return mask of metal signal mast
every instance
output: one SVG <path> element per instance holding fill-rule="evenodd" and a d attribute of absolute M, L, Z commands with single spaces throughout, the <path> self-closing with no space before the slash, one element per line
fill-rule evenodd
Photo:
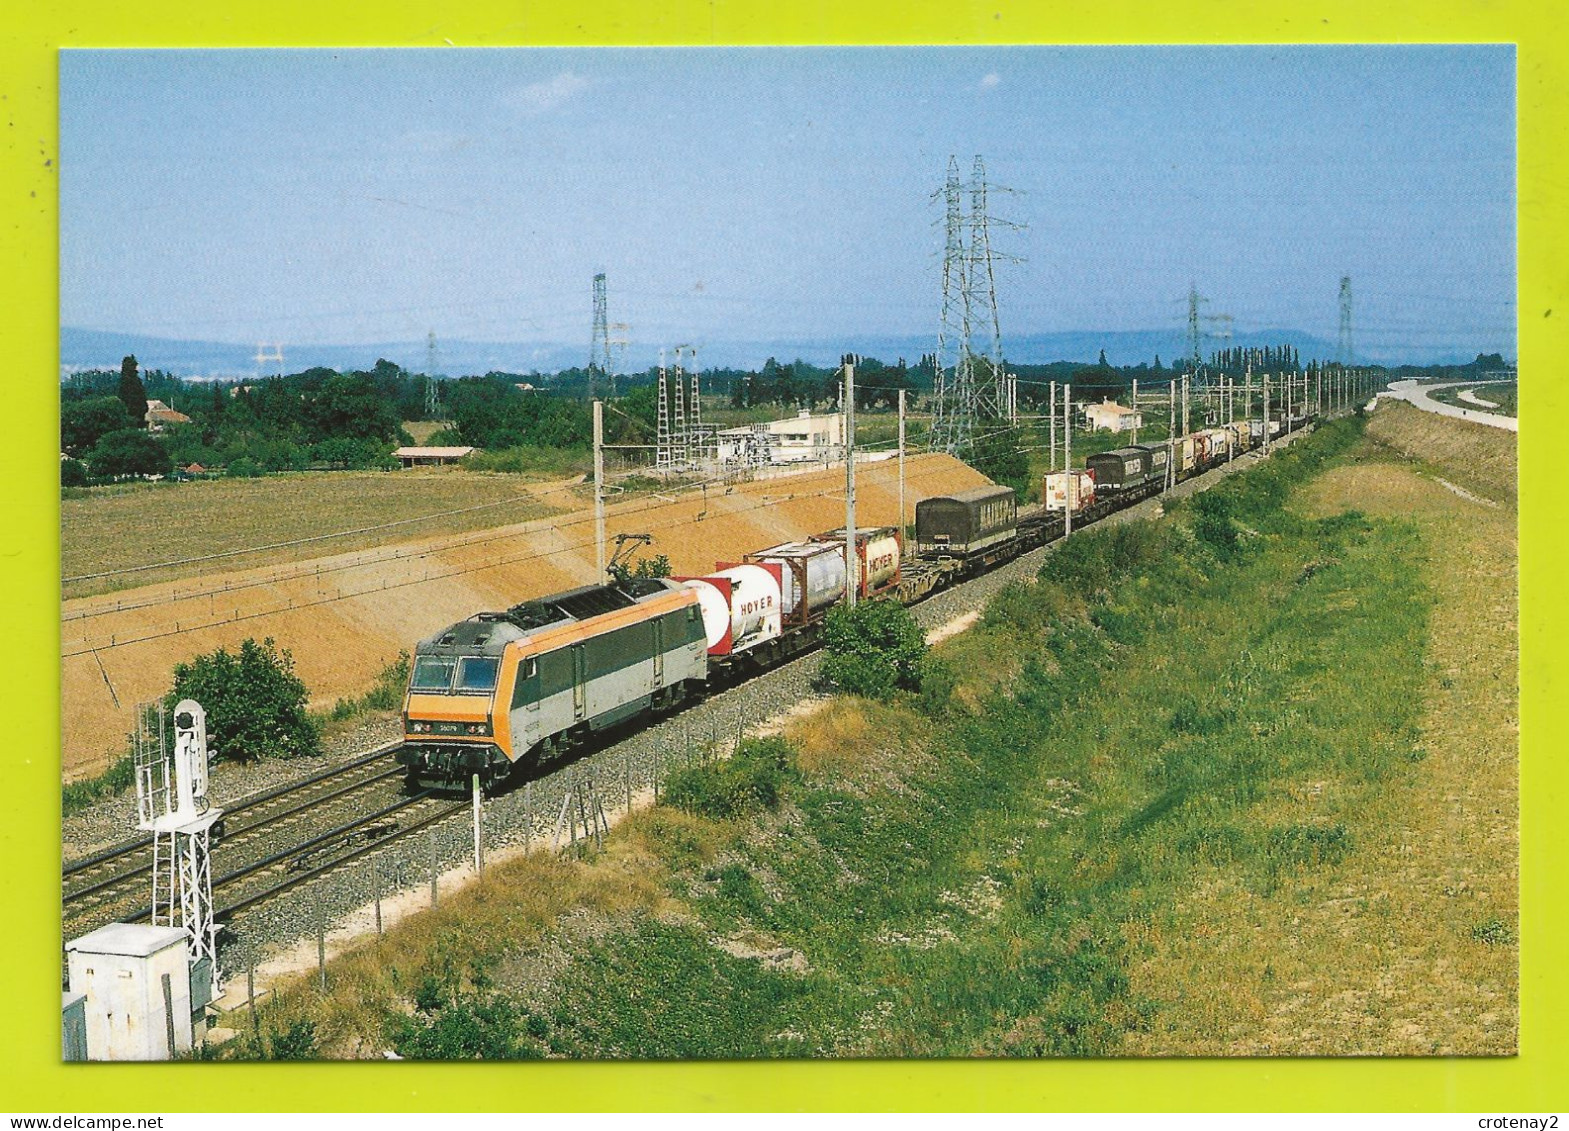
<path fill-rule="evenodd" d="M 191 967 L 205 959 L 214 991 L 220 979 L 216 963 L 216 926 L 211 892 L 210 829 L 224 811 L 210 806 L 207 799 L 208 759 L 205 710 L 196 702 L 187 698 L 176 705 L 173 718 L 174 749 L 167 749 L 167 718 L 163 703 L 140 705 L 133 763 L 138 806 L 138 827 L 153 834 L 152 922 L 173 925 L 177 894 L 180 924 L 187 934 Z"/>

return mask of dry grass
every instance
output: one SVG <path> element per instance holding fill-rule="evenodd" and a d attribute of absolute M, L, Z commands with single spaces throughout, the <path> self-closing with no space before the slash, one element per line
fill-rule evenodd
<path fill-rule="evenodd" d="M 528 488 L 515 479 L 473 475 L 452 468 L 417 471 L 304 473 L 249 479 L 224 479 L 182 484 L 140 484 L 94 490 L 89 497 L 61 500 L 62 575 L 68 578 L 327 535 L 491 503 L 498 505 L 281 549 L 243 553 L 207 561 L 65 584 L 66 599 L 127 587 L 302 560 L 405 541 L 521 522 L 551 514 L 560 508 L 526 497 Z"/>
<path fill-rule="evenodd" d="M 1272 899 L 1257 898 L 1234 873 L 1214 868 L 1166 921 L 1153 921 L 1133 933 L 1148 955 L 1133 971 L 1134 989 L 1168 1005 L 1156 1030 L 1130 1037 L 1128 1051 L 1142 1054 L 1503 1055 L 1515 1052 L 1518 1022 L 1517 915 L 1517 621 L 1515 605 L 1516 533 L 1513 513 L 1465 501 L 1408 468 L 1376 464 L 1331 470 L 1306 493 L 1307 507 L 1318 516 L 1349 510 L 1406 518 L 1419 526 L 1430 548 L 1425 578 L 1438 599 L 1433 615 L 1418 772 L 1371 788 L 1332 778 L 1300 782 L 1256 807 L 1259 825 L 1342 824 L 1358 847 L 1340 864 L 1285 878 Z M 1418 443 L 1428 422 L 1385 417 L 1380 437 Z M 1435 447 L 1438 460 L 1487 446 L 1472 430 Z"/>
<path fill-rule="evenodd" d="M 1397 401 L 1382 403 L 1368 423 L 1367 437 L 1402 455 L 1434 466 L 1441 474 L 1492 499 L 1513 505 L 1517 499 L 1517 434 L 1498 428 L 1440 416 Z"/>
<path fill-rule="evenodd" d="M 712 862 L 734 839 L 738 831 L 724 824 L 661 807 L 634 814 L 620 822 L 602 850 L 583 860 L 537 852 L 486 867 L 483 881 L 442 897 L 439 907 L 410 916 L 387 931 L 331 961 L 327 993 L 319 992 L 313 973 L 284 984 L 263 1016 L 268 1029 L 277 1033 L 299 1018 L 315 1022 L 319 1055 L 330 1058 L 377 1059 L 387 1046 L 379 1036 L 384 1017 L 406 1011 L 411 992 L 426 976 L 469 984 L 478 970 L 500 970 L 510 989 L 527 996 L 531 952 L 560 945 L 564 936 L 593 939 L 638 914 L 680 919 L 685 908 L 666 892 L 671 865 Z"/>
<path fill-rule="evenodd" d="M 900 776 L 917 769 L 922 763 L 920 756 L 930 738 L 930 726 L 910 711 L 869 700 L 851 697 L 836 697 L 823 709 L 790 723 L 784 731 L 795 750 L 799 769 L 807 775 L 859 793 L 871 788 L 898 790 Z"/>

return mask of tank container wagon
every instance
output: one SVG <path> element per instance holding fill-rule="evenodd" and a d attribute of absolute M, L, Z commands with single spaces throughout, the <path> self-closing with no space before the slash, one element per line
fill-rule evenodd
<path fill-rule="evenodd" d="M 711 682 L 725 682 L 774 665 L 811 647 L 819 637 L 823 616 L 844 599 L 847 575 L 844 530 L 838 530 L 747 554 L 741 563 L 719 563 L 714 574 L 676 579 L 698 594 L 706 636 Z M 855 550 L 857 597 L 866 598 L 897 593 L 901 578 L 901 544 L 895 527 L 877 527 L 857 531 Z"/>
<path fill-rule="evenodd" d="M 404 740 L 396 755 L 413 780 L 461 781 L 476 773 L 487 788 L 519 766 L 536 764 L 581 743 L 589 735 L 641 715 L 672 710 L 707 684 L 707 641 L 698 593 L 669 579 L 639 579 L 620 585 L 588 586 L 517 605 L 503 612 L 480 614 L 447 627 L 417 644 L 404 709 Z"/>

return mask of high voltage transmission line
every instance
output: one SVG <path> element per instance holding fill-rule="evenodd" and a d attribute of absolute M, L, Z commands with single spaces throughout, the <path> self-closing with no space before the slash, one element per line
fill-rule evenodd
<path fill-rule="evenodd" d="M 1349 275 L 1343 275 L 1340 282 L 1339 301 L 1340 310 L 1339 317 L 1339 336 L 1337 346 L 1337 360 L 1343 365 L 1348 366 L 1353 364 L 1352 324 L 1352 298 L 1351 279 Z"/>
<path fill-rule="evenodd" d="M 964 455 L 972 450 L 977 434 L 1009 416 L 1012 402 L 1003 363 L 994 266 L 1000 255 L 991 247 L 991 226 L 1020 227 L 990 215 L 989 192 L 1001 190 L 987 182 L 983 158 L 976 154 L 969 183 L 961 183 L 956 156 L 950 156 L 944 187 L 935 194 L 943 200 L 945 237 L 942 276 L 942 300 L 934 374 L 932 449 Z"/>

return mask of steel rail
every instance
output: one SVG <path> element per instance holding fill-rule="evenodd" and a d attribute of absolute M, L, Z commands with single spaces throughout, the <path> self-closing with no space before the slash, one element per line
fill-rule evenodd
<path fill-rule="evenodd" d="M 286 809 L 232 831 L 226 830 L 219 844 L 227 845 L 261 831 L 299 813 L 355 792 L 404 773 L 401 767 L 395 767 L 367 778 L 347 783 L 327 793 L 303 799 Z M 142 877 L 150 868 L 151 861 L 129 869 L 120 871 L 88 885 L 65 893 L 61 899 L 64 904 L 74 903 L 88 896 Z M 231 811 L 225 811 L 226 819 Z"/>
<path fill-rule="evenodd" d="M 433 814 L 400 828 L 331 860 L 295 874 L 273 887 L 220 908 L 215 914 L 219 919 L 225 919 L 275 897 L 376 850 L 468 808 L 468 802 L 457 802 Z"/>
<path fill-rule="evenodd" d="M 403 743 L 400 739 L 385 744 L 349 761 L 294 782 L 275 787 L 240 799 L 226 809 L 227 816 L 254 808 L 285 794 L 307 788 L 312 785 L 359 768 L 392 752 Z M 62 879 L 126 855 L 140 848 L 149 847 L 153 841 L 149 835 L 112 846 L 93 855 L 72 862 L 62 867 Z"/>
<path fill-rule="evenodd" d="M 402 799 L 373 813 L 343 824 L 300 843 L 214 878 L 212 882 L 213 891 L 227 886 L 256 873 L 278 865 L 329 842 L 340 840 L 367 825 L 434 797 L 434 790 L 426 790 L 412 797 Z M 138 922 L 151 917 L 154 908 L 147 906 L 125 921 Z M 458 802 L 442 811 L 442 815 L 468 807 L 466 802 Z M 393 834 L 378 839 L 376 843 L 385 843 Z"/>

